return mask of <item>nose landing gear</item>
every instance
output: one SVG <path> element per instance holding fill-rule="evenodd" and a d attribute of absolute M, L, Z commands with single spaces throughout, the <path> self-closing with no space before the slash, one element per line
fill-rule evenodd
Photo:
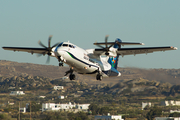
<path fill-rule="evenodd" d="M 58 56 L 59 66 L 63 66 L 63 61 L 60 56 Z"/>
<path fill-rule="evenodd" d="M 60 61 L 59 66 L 62 66 L 63 68 L 63 62 L 61 62 Z"/>

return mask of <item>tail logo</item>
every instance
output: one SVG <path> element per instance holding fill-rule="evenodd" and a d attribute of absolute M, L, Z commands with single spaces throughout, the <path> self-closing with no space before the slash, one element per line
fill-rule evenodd
<path fill-rule="evenodd" d="M 112 57 L 110 58 L 112 67 L 115 67 L 117 58 L 116 57 Z"/>

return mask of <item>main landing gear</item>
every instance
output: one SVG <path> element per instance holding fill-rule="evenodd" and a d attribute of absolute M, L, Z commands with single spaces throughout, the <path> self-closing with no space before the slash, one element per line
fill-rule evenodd
<path fill-rule="evenodd" d="M 68 74 L 70 74 L 69 77 L 70 80 L 75 80 L 76 78 L 75 74 L 73 74 L 73 69 L 71 68 L 68 72 L 67 70 L 65 76 Z"/>
<path fill-rule="evenodd" d="M 103 78 L 103 76 L 102 76 L 100 68 L 99 67 L 97 71 L 98 73 L 96 76 L 96 80 L 97 80 L 101 81 Z"/>
<path fill-rule="evenodd" d="M 69 77 L 70 80 L 75 80 L 76 77 L 75 74 L 70 74 Z"/>
<path fill-rule="evenodd" d="M 101 81 L 103 77 L 102 75 L 98 73 L 96 77 L 97 80 Z"/>

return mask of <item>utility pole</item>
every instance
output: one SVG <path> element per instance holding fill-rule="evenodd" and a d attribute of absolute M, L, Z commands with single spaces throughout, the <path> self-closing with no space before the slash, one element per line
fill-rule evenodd
<path fill-rule="evenodd" d="M 30 120 L 31 120 L 31 100 L 30 102 Z"/>
<path fill-rule="evenodd" d="M 20 100 L 19 102 L 19 120 L 20 120 Z"/>

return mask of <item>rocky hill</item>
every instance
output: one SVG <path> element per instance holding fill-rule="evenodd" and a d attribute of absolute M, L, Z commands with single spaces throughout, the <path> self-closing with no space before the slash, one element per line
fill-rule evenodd
<path fill-rule="evenodd" d="M 161 101 L 168 100 L 180 100 L 180 69 L 150 69 L 128 68 L 117 68 L 122 73 L 122 77 L 109 78 L 105 78 L 101 81 L 98 81 L 93 77 L 82 75 L 77 74 L 77 80 L 71 81 L 66 77 L 64 77 L 64 73 L 70 68 L 65 67 L 61 67 L 49 65 L 42 65 L 27 63 L 20 63 L 8 61 L 1 60 L 0 63 L 0 106 L 6 111 L 14 113 L 18 113 L 19 101 L 21 101 L 21 107 L 32 101 L 40 106 L 38 110 L 42 107 L 38 103 L 64 103 L 73 102 L 81 104 L 86 103 L 92 103 L 99 106 L 99 108 L 109 108 L 108 112 L 112 114 L 129 114 L 130 117 L 135 117 L 135 111 L 138 117 L 140 112 L 142 114 L 141 107 L 142 102 L 152 102 L 153 105 L 159 105 Z M 10 95 L 9 92 L 19 90 L 24 91 L 25 95 Z M 54 90 L 53 87 L 54 85 L 64 86 L 64 90 Z M 15 103 L 7 109 L 7 103 Z M 145 108 L 148 109 L 142 112 L 146 116 L 147 112 L 149 108 Z M 65 96 L 65 99 L 60 99 L 59 96 Z M 169 111 L 172 106 L 168 108 L 163 110 Z M 175 106 L 175 110 L 179 108 Z M 14 114 L 15 117 L 19 115 Z"/>
<path fill-rule="evenodd" d="M 118 77 L 110 78 L 103 78 L 103 80 L 102 81 L 98 81 L 93 77 L 85 75 L 83 75 L 75 74 L 77 75 L 77 79 L 82 82 L 85 82 L 90 85 L 93 84 L 110 84 L 112 85 L 118 83 L 123 80 L 130 80 L 142 78 L 145 79 L 152 81 L 153 80 L 158 81 L 163 83 L 167 82 L 173 84 L 180 84 L 180 69 L 149 69 L 131 68 L 119 68 L 117 69 L 121 72 L 122 76 Z M 43 65 L 27 63 L 21 63 L 3 60 L 0 60 L 0 76 L 7 77 L 22 76 L 26 77 L 27 76 L 33 76 L 31 77 L 37 76 L 41 76 L 46 77 L 50 79 L 58 79 L 64 77 L 65 72 L 70 69 L 67 67 L 62 67 L 50 65 Z"/>
<path fill-rule="evenodd" d="M 179 96 L 180 94 L 180 85 L 173 85 L 169 83 L 162 83 L 155 81 L 150 81 L 146 79 L 138 78 L 140 79 L 124 80 L 117 82 L 119 83 L 111 84 L 102 84 L 90 85 L 85 82 L 82 82 L 78 80 L 74 81 L 71 81 L 65 78 L 54 79 L 50 79 L 45 77 L 33 76 L 35 77 L 27 75 L 29 76 L 24 76 L 4 77 L 0 77 L 0 93 L 10 93 L 10 91 L 19 90 L 23 90 L 26 94 L 28 90 L 29 91 L 35 95 L 40 95 L 39 93 L 47 94 L 52 93 L 53 91 L 53 86 L 58 85 L 63 86 L 65 87 L 64 91 L 65 90 L 63 94 L 71 96 L 74 95 L 81 97 L 89 98 L 89 96 L 92 96 L 96 98 L 102 95 L 104 97 L 108 95 L 109 97 L 116 98 L 124 96 L 128 97 L 129 96 L 136 96 L 139 98 L 138 99 L 142 97 L 160 97 L 175 96 Z"/>

